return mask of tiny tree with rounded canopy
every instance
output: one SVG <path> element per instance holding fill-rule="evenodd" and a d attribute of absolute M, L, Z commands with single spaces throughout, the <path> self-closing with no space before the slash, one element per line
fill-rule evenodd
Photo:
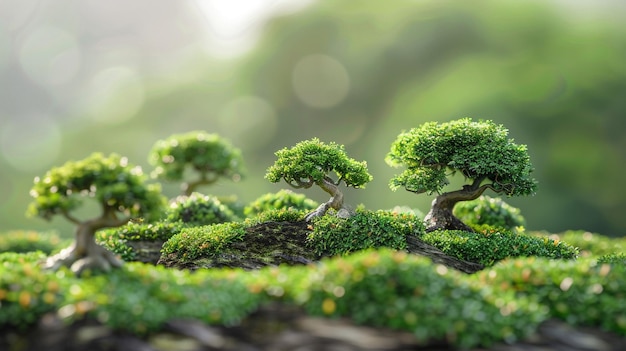
<path fill-rule="evenodd" d="M 240 150 L 232 146 L 230 142 L 216 134 L 210 134 L 203 131 L 196 131 L 183 134 L 175 134 L 163 140 L 157 141 L 150 152 L 149 161 L 155 168 L 153 174 L 156 178 L 171 181 L 182 181 L 183 194 L 189 196 L 196 191 L 199 186 L 212 184 L 221 178 L 229 178 L 237 182 L 241 177 L 244 171 L 242 158 Z M 185 181 L 185 169 L 191 169 L 197 173 L 197 179 Z"/>
<path fill-rule="evenodd" d="M 34 200 L 29 206 L 28 214 L 50 220 L 53 216 L 60 215 L 76 225 L 75 240 L 70 246 L 56 255 L 49 257 L 46 262 L 46 268 L 57 269 L 62 266 L 68 266 L 77 274 L 88 268 L 108 270 L 112 267 L 119 267 L 123 262 L 111 252 L 96 243 L 94 237 L 96 230 L 122 226 L 135 217 L 149 220 L 160 217 L 165 200 L 162 196 L 158 185 L 145 183 L 147 177 L 142 174 L 141 168 L 131 166 L 126 158 L 115 154 L 105 157 L 100 153 L 95 153 L 80 161 L 70 161 L 60 167 L 52 168 L 42 178 L 36 177 L 30 193 Z M 99 205 L 100 211 L 99 216 L 86 220 L 80 220 L 72 212 L 82 207 L 82 198 L 91 198 Z"/>
<path fill-rule="evenodd" d="M 507 129 L 490 121 L 473 121 L 470 117 L 445 123 L 430 122 L 400 134 L 392 144 L 391 149 L 386 158 L 386 162 L 393 167 L 406 166 L 405 171 L 391 179 L 390 186 L 393 190 L 402 187 L 411 192 L 431 194 L 435 192 L 439 194 L 433 201 L 425 220 L 428 232 L 439 229 L 451 229 L 471 231 L 471 228 L 453 215 L 453 208 L 457 202 L 477 199 L 485 190 L 490 189 L 496 193 L 511 196 L 532 195 L 536 189 L 536 180 L 531 177 L 532 167 L 526 146 L 516 144 L 509 138 Z M 460 172 L 469 184 L 463 185 L 461 189 L 442 193 L 443 188 L 449 183 L 448 176 Z"/>
<path fill-rule="evenodd" d="M 300 142 L 290 149 L 285 148 L 276 152 L 277 159 L 274 164 L 268 168 L 265 178 L 274 183 L 278 182 L 283 178 L 292 188 L 309 188 L 315 184 L 331 196 L 330 200 L 322 204 L 304 218 L 309 221 L 316 217 L 323 216 L 331 208 L 337 211 L 337 215 L 341 217 L 350 217 L 355 213 L 344 204 L 344 196 L 339 187 L 342 181 L 348 186 L 361 189 L 367 183 L 372 180 L 372 176 L 368 173 L 366 161 L 360 162 L 348 157 L 343 146 L 335 143 L 325 144 L 316 138 Z M 332 178 L 333 172 L 338 179 Z"/>

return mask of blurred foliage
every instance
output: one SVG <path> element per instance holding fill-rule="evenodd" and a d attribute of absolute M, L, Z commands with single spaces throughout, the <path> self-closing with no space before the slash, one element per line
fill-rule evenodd
<path fill-rule="evenodd" d="M 44 232 L 30 231 L 14 230 L 0 233 L 0 252 L 9 252 L 22 253 L 38 251 L 48 255 L 69 245 L 70 243 L 68 239 L 63 239 L 55 232 Z"/>
<path fill-rule="evenodd" d="M 624 335 L 626 331 L 626 306 L 623 302 L 623 297 L 626 292 L 626 282 L 623 278 L 626 273 L 626 266 L 617 260 L 614 264 L 599 264 L 596 260 L 587 258 L 576 261 L 552 260 L 536 257 L 523 260 L 508 260 L 489 269 L 472 276 L 481 285 L 498 285 L 503 290 L 515 290 L 520 298 L 533 296 L 543 305 L 547 306 L 551 316 L 565 321 L 573 325 L 601 326 L 603 329 Z"/>
<path fill-rule="evenodd" d="M 579 249 L 581 256 L 586 257 L 592 256 L 596 257 L 600 256 L 626 252 L 626 238 L 614 238 L 595 233 L 573 230 L 572 230 L 561 233 L 549 233 L 545 231 L 531 232 L 531 234 L 540 236 L 541 237 L 548 236 L 550 239 L 555 240 L 563 241 Z"/>
<path fill-rule="evenodd" d="M 132 118 L 122 119 L 130 94 L 115 94 L 104 107 L 112 122 L 88 119 L 72 108 L 51 129 L 60 133 L 58 152 L 38 164 L 35 156 L 46 150 L 32 151 L 32 167 L 21 169 L 11 166 L 8 156 L 0 157 L 3 172 L 0 187 L 0 230 L 30 228 L 51 228 L 45 223 L 23 219 L 30 180 L 54 162 L 85 157 L 85 153 L 96 151 L 120 153 L 141 164 L 155 141 L 173 134 L 202 129 L 226 136 L 242 149 L 250 177 L 236 184 L 225 183 L 214 186 L 210 192 L 220 195 L 236 194 L 245 204 L 263 194 L 281 189 L 261 179 L 276 150 L 313 137 L 346 145 L 355 159 L 366 160 L 374 179 L 365 190 L 346 194 L 353 203 L 362 203 L 372 209 L 408 206 L 426 211 L 430 197 L 390 192 L 387 185 L 395 172 L 382 162 L 397 134 L 428 121 L 447 121 L 465 117 L 489 119 L 507 126 L 512 137 L 528 147 L 540 189 L 535 197 L 513 199 L 510 203 L 524 212 L 528 229 L 558 232 L 570 229 L 580 229 L 615 236 L 626 235 L 626 188 L 621 185 L 626 169 L 626 119 L 622 118 L 626 107 L 626 68 L 624 64 L 626 28 L 620 15 L 625 7 L 620 1 L 585 2 L 503 1 L 481 0 L 477 2 L 441 1 L 397 1 L 392 4 L 372 0 L 361 2 L 358 8 L 347 2 L 320 0 L 298 13 L 275 18 L 264 27 L 257 46 L 245 56 L 221 61 L 189 48 L 179 55 L 190 58 L 160 76 L 143 77 L 139 84 L 144 87 L 142 101 Z M 66 96 L 59 85 L 52 94 L 38 89 L 36 95 L 57 103 Z M 69 235 L 67 223 L 53 222 L 62 235 Z M 3 150 L 25 150 L 32 145 L 3 145 Z M 164 184 L 163 189 L 171 198 L 180 190 Z M 79 39 L 89 43 L 96 35 L 78 33 Z M 113 50 L 107 65 L 120 64 Z M 168 11 L 173 22 L 180 12 Z M 146 47 L 138 43 L 129 50 L 140 50 Z M 326 195 L 313 194 L 312 199 L 319 201 Z"/>
<path fill-rule="evenodd" d="M 114 153 L 106 157 L 100 153 L 94 153 L 81 161 L 69 161 L 59 167 L 55 167 L 50 170 L 41 178 L 37 177 L 30 194 L 34 199 L 28 209 L 28 214 L 48 219 L 56 215 L 68 216 L 71 212 L 82 206 L 82 198 L 91 198 L 99 204 L 101 211 L 100 215 L 104 219 L 115 219 L 113 223 L 117 222 L 116 217 L 117 211 L 126 217 L 133 218 L 144 217 L 149 220 L 155 218 L 159 218 L 165 201 L 162 197 L 160 187 L 156 184 L 146 184 L 146 178 L 140 169 L 128 163 L 128 159 Z"/>
<path fill-rule="evenodd" d="M 461 202 L 454 207 L 454 215 L 474 229 L 480 226 L 488 226 L 510 230 L 514 230 L 525 225 L 525 220 L 521 213 L 520 209 L 513 207 L 500 198 L 493 198 L 487 195 L 483 195 L 474 200 Z"/>
<path fill-rule="evenodd" d="M 214 184 L 220 178 L 229 178 L 239 182 L 244 172 L 243 160 L 240 149 L 236 148 L 227 140 L 215 133 L 211 134 L 201 131 L 194 131 L 183 134 L 174 134 L 163 140 L 157 141 L 150 152 L 149 161 L 154 167 L 153 176 L 159 179 L 182 182 L 185 195 L 189 195 L 198 190 L 199 186 Z M 184 172 L 188 169 L 194 172 L 191 180 L 186 179 Z"/>

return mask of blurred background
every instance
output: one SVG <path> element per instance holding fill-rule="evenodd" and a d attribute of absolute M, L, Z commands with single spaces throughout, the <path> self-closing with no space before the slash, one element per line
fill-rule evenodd
<path fill-rule="evenodd" d="M 398 170 L 388 167 L 383 160 L 398 133 L 428 121 L 447 121 L 464 117 L 491 119 L 506 126 L 517 143 L 528 145 L 539 186 L 536 196 L 504 200 L 522 210 L 528 229 L 556 231 L 581 229 L 613 236 L 626 235 L 626 21 L 626 2 L 619 0 L 431 1 L 231 0 L 166 1 L 162 0 L 103 1 L 91 0 L 0 0 L 0 231 L 15 229 L 57 230 L 64 236 L 72 235 L 72 227 L 61 218 L 49 222 L 25 216 L 32 179 L 67 161 L 81 159 L 96 151 L 121 153 L 149 174 L 148 153 L 156 141 L 172 134 L 196 130 L 219 133 L 242 150 L 249 174 L 237 184 L 226 180 L 202 190 L 208 194 L 237 196 L 244 204 L 265 193 L 287 188 L 286 184 L 271 184 L 263 178 L 267 167 L 275 161 L 274 151 L 313 137 L 344 144 L 349 157 L 367 161 L 374 180 L 364 189 L 347 189 L 346 201 L 355 206 L 362 203 L 369 209 L 388 209 L 401 204 L 427 212 L 433 196 L 390 191 L 388 181 Z M 320 202 L 328 195 L 313 187 L 303 193 Z M 179 194 L 178 183 L 162 187 L 169 198 Z"/>

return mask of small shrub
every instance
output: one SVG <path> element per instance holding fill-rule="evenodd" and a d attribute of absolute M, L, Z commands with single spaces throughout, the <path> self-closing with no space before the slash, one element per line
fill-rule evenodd
<path fill-rule="evenodd" d="M 521 214 L 519 209 L 509 205 L 500 198 L 494 198 L 484 195 L 474 200 L 459 202 L 454 208 L 453 214 L 466 224 L 473 228 L 477 226 L 487 225 L 498 228 L 513 230 L 517 227 L 523 227 L 525 224 L 525 219 Z"/>
<path fill-rule="evenodd" d="M 559 261 L 536 257 L 531 258 L 508 260 L 502 262 L 487 270 L 482 271 L 471 277 L 480 285 L 498 286 L 504 290 L 516 291 L 519 297 L 532 296 L 548 308 L 551 316 L 565 321 L 573 325 L 599 326 L 603 329 L 626 335 L 626 305 L 622 302 L 626 294 L 626 266 L 619 264 L 612 265 L 606 264 L 598 264 L 595 259 L 583 258 L 573 261 Z"/>
<path fill-rule="evenodd" d="M 202 257 L 213 257 L 219 254 L 221 250 L 229 244 L 235 241 L 241 241 L 246 233 L 244 224 L 237 222 L 230 222 L 206 226 L 190 227 L 184 229 L 179 233 L 171 237 L 163 246 L 161 251 L 162 255 L 174 255 L 182 262 L 187 262 Z"/>
<path fill-rule="evenodd" d="M 65 246 L 69 245 L 69 240 L 63 240 L 54 232 L 45 232 L 29 231 L 15 230 L 2 233 L 0 235 L 0 252 L 8 252 L 23 253 L 36 251 L 40 251 L 48 255 L 55 251 L 59 250 Z"/>
<path fill-rule="evenodd" d="M 194 193 L 189 196 L 178 196 L 170 205 L 166 214 L 166 221 L 173 222 L 178 222 L 178 221 L 192 225 L 207 225 L 227 222 L 238 221 L 239 219 L 232 210 L 220 202 L 220 200 L 213 196 L 205 195 L 198 193 Z"/>
<path fill-rule="evenodd" d="M 275 193 L 268 193 L 261 196 L 247 205 L 244 209 L 245 216 L 252 217 L 264 212 L 271 210 L 277 210 L 285 208 L 291 208 L 297 210 L 311 211 L 317 208 L 319 204 L 315 201 L 308 198 L 303 194 L 299 194 L 287 189 L 283 189 Z"/>
<path fill-rule="evenodd" d="M 477 233 L 461 231 L 452 231 L 444 230 L 426 233 L 420 238 L 425 242 L 438 248 L 448 255 L 464 260 L 479 263 L 485 266 L 491 266 L 496 262 L 509 257 L 530 256 L 536 256 L 557 259 L 573 259 L 577 257 L 578 250 L 562 241 L 522 234 L 518 234 L 503 230 L 484 233 Z"/>
<path fill-rule="evenodd" d="M 420 236 L 424 230 L 423 221 L 414 215 L 403 213 L 395 213 L 381 210 L 374 212 L 361 209 L 357 209 L 356 214 L 348 219 L 339 218 L 335 216 L 326 216 L 313 221 L 313 232 L 309 235 L 308 243 L 318 255 L 328 256 L 345 254 L 368 248 L 385 247 L 400 249 L 406 248 L 406 235 L 413 235 Z"/>

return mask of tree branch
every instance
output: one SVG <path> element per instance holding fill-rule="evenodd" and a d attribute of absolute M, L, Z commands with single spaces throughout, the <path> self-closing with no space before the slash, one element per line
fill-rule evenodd
<path fill-rule="evenodd" d="M 309 181 L 296 180 L 292 180 L 287 182 L 291 187 L 298 189 L 303 188 L 307 189 L 311 187 L 314 183 L 315 182 L 311 179 L 307 180 Z M 295 185 L 294 183 L 295 181 Z"/>
<path fill-rule="evenodd" d="M 80 220 L 70 214 L 68 211 L 64 210 L 61 213 L 67 220 L 74 224 L 78 225 L 82 223 Z"/>

